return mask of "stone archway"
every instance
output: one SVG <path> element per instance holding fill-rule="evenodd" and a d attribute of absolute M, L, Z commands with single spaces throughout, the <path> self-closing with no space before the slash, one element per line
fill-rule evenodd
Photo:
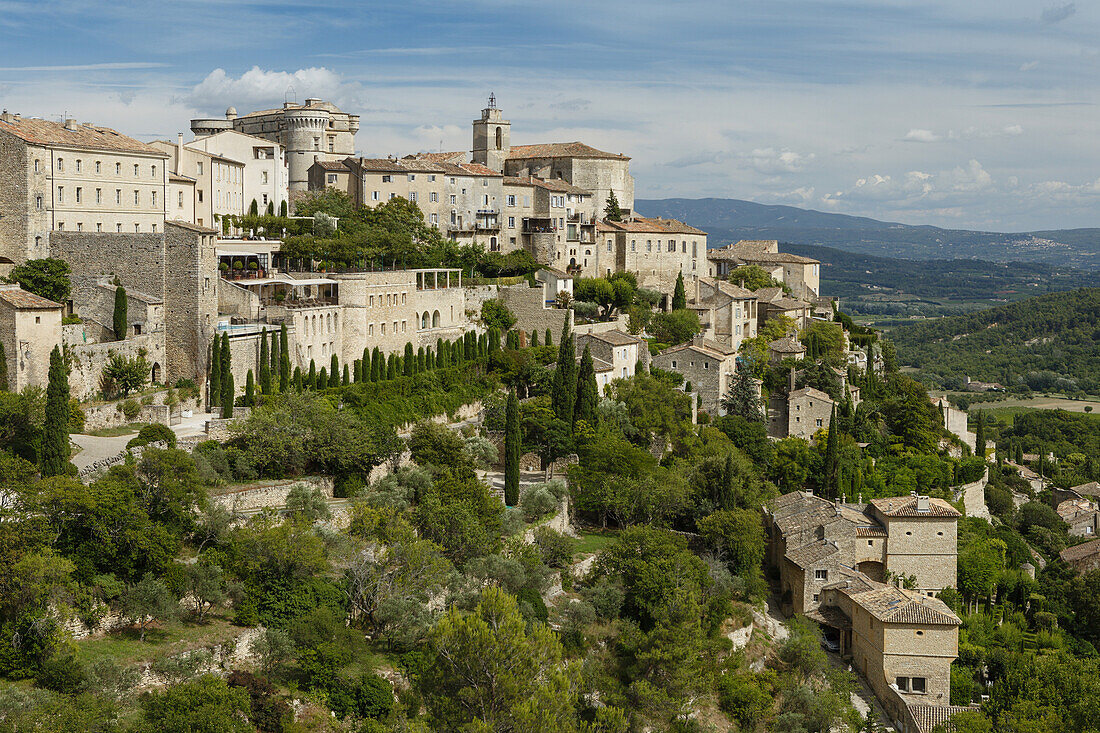
<path fill-rule="evenodd" d="M 151 372 L 150 377 L 151 383 L 155 384 L 159 384 L 161 381 L 161 368 L 159 363 L 154 362 L 151 368 Z"/>

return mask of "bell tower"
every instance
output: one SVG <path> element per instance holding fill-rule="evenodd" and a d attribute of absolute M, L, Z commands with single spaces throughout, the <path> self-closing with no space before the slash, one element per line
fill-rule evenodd
<path fill-rule="evenodd" d="M 481 118 L 473 121 L 473 140 L 472 159 L 474 163 L 480 164 L 499 172 L 503 172 L 504 164 L 510 149 L 510 121 L 503 119 L 501 110 L 497 107 L 495 95 L 490 94 L 486 108 L 482 110 Z"/>

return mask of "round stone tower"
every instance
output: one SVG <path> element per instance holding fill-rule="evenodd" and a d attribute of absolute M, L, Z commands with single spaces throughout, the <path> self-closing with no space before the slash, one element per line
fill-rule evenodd
<path fill-rule="evenodd" d="M 286 148 L 289 182 L 289 187 L 291 191 L 308 189 L 308 170 L 315 162 L 331 159 L 326 146 L 326 130 L 330 127 L 331 115 L 325 108 L 303 107 L 284 109 L 283 114 L 284 129 L 283 142 Z"/>

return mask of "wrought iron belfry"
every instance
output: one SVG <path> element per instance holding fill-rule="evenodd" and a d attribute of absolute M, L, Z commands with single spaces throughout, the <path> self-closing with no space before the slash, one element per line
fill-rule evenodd
<path fill-rule="evenodd" d="M 488 103 L 488 109 L 496 109 L 496 101 L 495 94 L 491 92 L 489 96 Z"/>

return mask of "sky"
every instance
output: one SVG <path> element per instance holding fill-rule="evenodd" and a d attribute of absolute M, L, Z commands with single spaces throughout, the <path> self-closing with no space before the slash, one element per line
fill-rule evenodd
<path fill-rule="evenodd" d="M 1100 3 L 1017 0 L 664 0 L 554 0 L 256 1 L 0 0 L 0 107 L 26 115 L 97 122 L 144 140 L 188 134 L 191 117 L 221 115 L 230 104 L 242 113 L 318 96 L 362 117 L 356 152 L 370 156 L 471 148 L 471 124 L 492 91 L 512 126 L 513 144 L 580 140 L 601 149 L 629 154 L 638 198 L 738 198 L 909 223 L 999 231 L 1100 226 Z"/>

